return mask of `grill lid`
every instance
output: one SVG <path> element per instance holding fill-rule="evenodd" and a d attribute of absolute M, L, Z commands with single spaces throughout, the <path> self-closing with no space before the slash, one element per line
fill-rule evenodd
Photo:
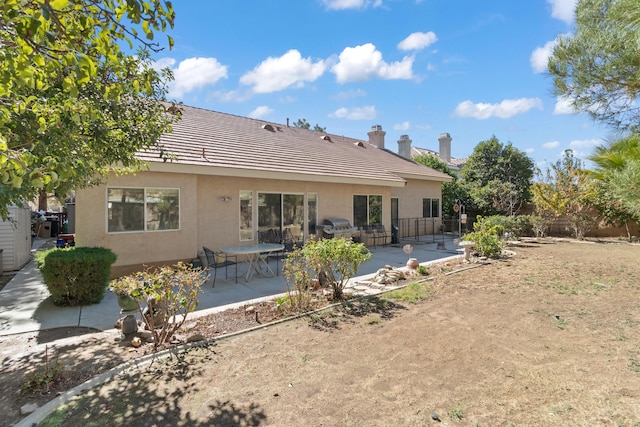
<path fill-rule="evenodd" d="M 342 218 L 326 218 L 323 222 L 324 225 L 329 226 L 336 229 L 342 229 L 351 228 L 351 224 L 350 224 L 349 220 Z"/>

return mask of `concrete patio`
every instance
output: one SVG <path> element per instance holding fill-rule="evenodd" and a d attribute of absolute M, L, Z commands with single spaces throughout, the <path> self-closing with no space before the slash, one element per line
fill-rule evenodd
<path fill-rule="evenodd" d="M 30 260 L 0 292 L 0 336 L 60 327 L 86 327 L 101 330 L 113 329 L 115 323 L 119 317 L 119 308 L 114 294 L 108 291 L 100 304 L 77 307 L 65 307 L 55 306 L 51 301 L 48 291 L 34 262 Z M 211 287 L 211 279 L 204 285 L 199 296 L 199 307 L 194 315 L 201 315 L 245 304 L 252 301 L 274 297 L 287 292 L 287 285 L 283 276 L 269 277 L 258 275 L 247 282 L 241 276 L 235 284 L 235 278 L 224 279 L 224 270 L 219 270 L 215 286 Z M 372 255 L 370 260 L 361 265 L 356 276 L 350 280 L 356 282 L 372 276 L 377 270 L 387 265 L 397 268 L 404 266 L 409 258 L 416 258 L 423 265 L 436 261 L 462 258 L 453 241 L 456 236 L 449 235 L 423 236 L 418 240 L 403 241 L 398 245 L 379 246 L 369 248 Z M 35 239 L 32 251 L 37 250 L 46 239 Z M 403 251 L 404 244 L 410 244 L 414 247 L 410 256 Z M 246 266 L 240 263 L 238 275 L 242 275 Z M 271 266 L 275 271 L 275 261 L 271 261 Z"/>

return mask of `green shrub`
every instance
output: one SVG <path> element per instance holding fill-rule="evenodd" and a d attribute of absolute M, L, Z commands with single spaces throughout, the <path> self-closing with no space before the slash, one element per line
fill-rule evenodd
<path fill-rule="evenodd" d="M 116 256 L 110 249 L 98 247 L 73 247 L 69 248 L 57 248 L 35 253 L 35 262 L 52 297 L 53 303 L 57 305 L 66 305 L 73 306 L 99 303 L 103 298 L 108 285 L 111 266 L 116 260 Z"/>
<path fill-rule="evenodd" d="M 531 233 L 531 229 L 532 227 L 529 216 L 523 215 L 506 216 L 502 215 L 495 215 L 483 218 L 486 227 L 496 226 L 498 227 L 497 231 L 500 238 L 509 239 L 517 239 Z"/>
<path fill-rule="evenodd" d="M 504 230 L 503 226 L 496 224 L 496 221 L 491 221 L 479 216 L 477 221 L 474 225 L 474 231 L 463 236 L 463 240 L 473 241 L 475 244 L 475 249 L 481 256 L 485 256 L 491 258 L 495 258 L 499 257 L 502 251 L 502 244 L 499 236 Z"/>
<path fill-rule="evenodd" d="M 314 272 L 313 267 L 300 249 L 296 248 L 293 252 L 288 253 L 283 265 L 283 274 L 286 280 L 287 288 L 287 295 L 278 299 L 277 304 L 278 310 L 288 314 L 301 313 L 312 310 L 314 304 L 313 287 L 313 278 Z"/>
<path fill-rule="evenodd" d="M 532 232 L 535 237 L 545 237 L 548 233 L 550 229 L 552 223 L 552 219 L 548 217 L 537 214 L 533 214 L 528 218 L 532 228 Z"/>
<path fill-rule="evenodd" d="M 300 280 L 309 280 L 309 276 L 305 278 L 302 272 L 314 273 L 321 287 L 331 287 L 333 292 L 332 299 L 337 300 L 343 299 L 343 291 L 349 278 L 356 273 L 360 264 L 370 259 L 371 255 L 364 244 L 354 242 L 350 239 L 337 238 L 333 239 L 309 240 L 303 248 L 299 249 L 299 256 L 305 260 L 300 266 Z M 285 260 L 285 270 L 287 265 Z M 294 272 L 292 277 L 296 277 Z"/>

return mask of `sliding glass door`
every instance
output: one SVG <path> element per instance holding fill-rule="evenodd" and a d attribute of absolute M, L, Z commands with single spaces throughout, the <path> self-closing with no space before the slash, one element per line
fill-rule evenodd
<path fill-rule="evenodd" d="M 270 230 L 280 232 L 283 237 L 292 239 L 295 241 L 302 241 L 304 236 L 304 194 L 258 193 L 258 231 L 261 233 L 266 233 Z"/>

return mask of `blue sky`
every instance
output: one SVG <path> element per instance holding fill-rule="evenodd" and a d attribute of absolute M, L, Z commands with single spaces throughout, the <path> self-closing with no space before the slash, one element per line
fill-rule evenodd
<path fill-rule="evenodd" d="M 444 132 L 451 133 L 453 157 L 469 157 L 477 143 L 494 135 L 503 143 L 510 142 L 540 165 L 558 159 L 564 149 L 572 148 L 580 158 L 590 155 L 596 145 L 611 137 L 611 132 L 584 114 L 573 113 L 552 95 L 552 80 L 546 71 L 546 59 L 558 35 L 572 33 L 575 0 L 265 0 L 185 0 L 173 2 L 176 14 L 175 27 L 170 33 L 176 42 L 174 48 L 154 55 L 157 65 L 172 68 L 176 79 L 170 86 L 170 97 L 187 105 L 284 124 L 302 118 L 325 127 L 329 133 L 364 139 L 371 126 L 379 123 L 386 132 L 385 146 L 396 152 L 399 136 L 407 134 L 415 146 L 438 151 L 437 137 Z"/>

